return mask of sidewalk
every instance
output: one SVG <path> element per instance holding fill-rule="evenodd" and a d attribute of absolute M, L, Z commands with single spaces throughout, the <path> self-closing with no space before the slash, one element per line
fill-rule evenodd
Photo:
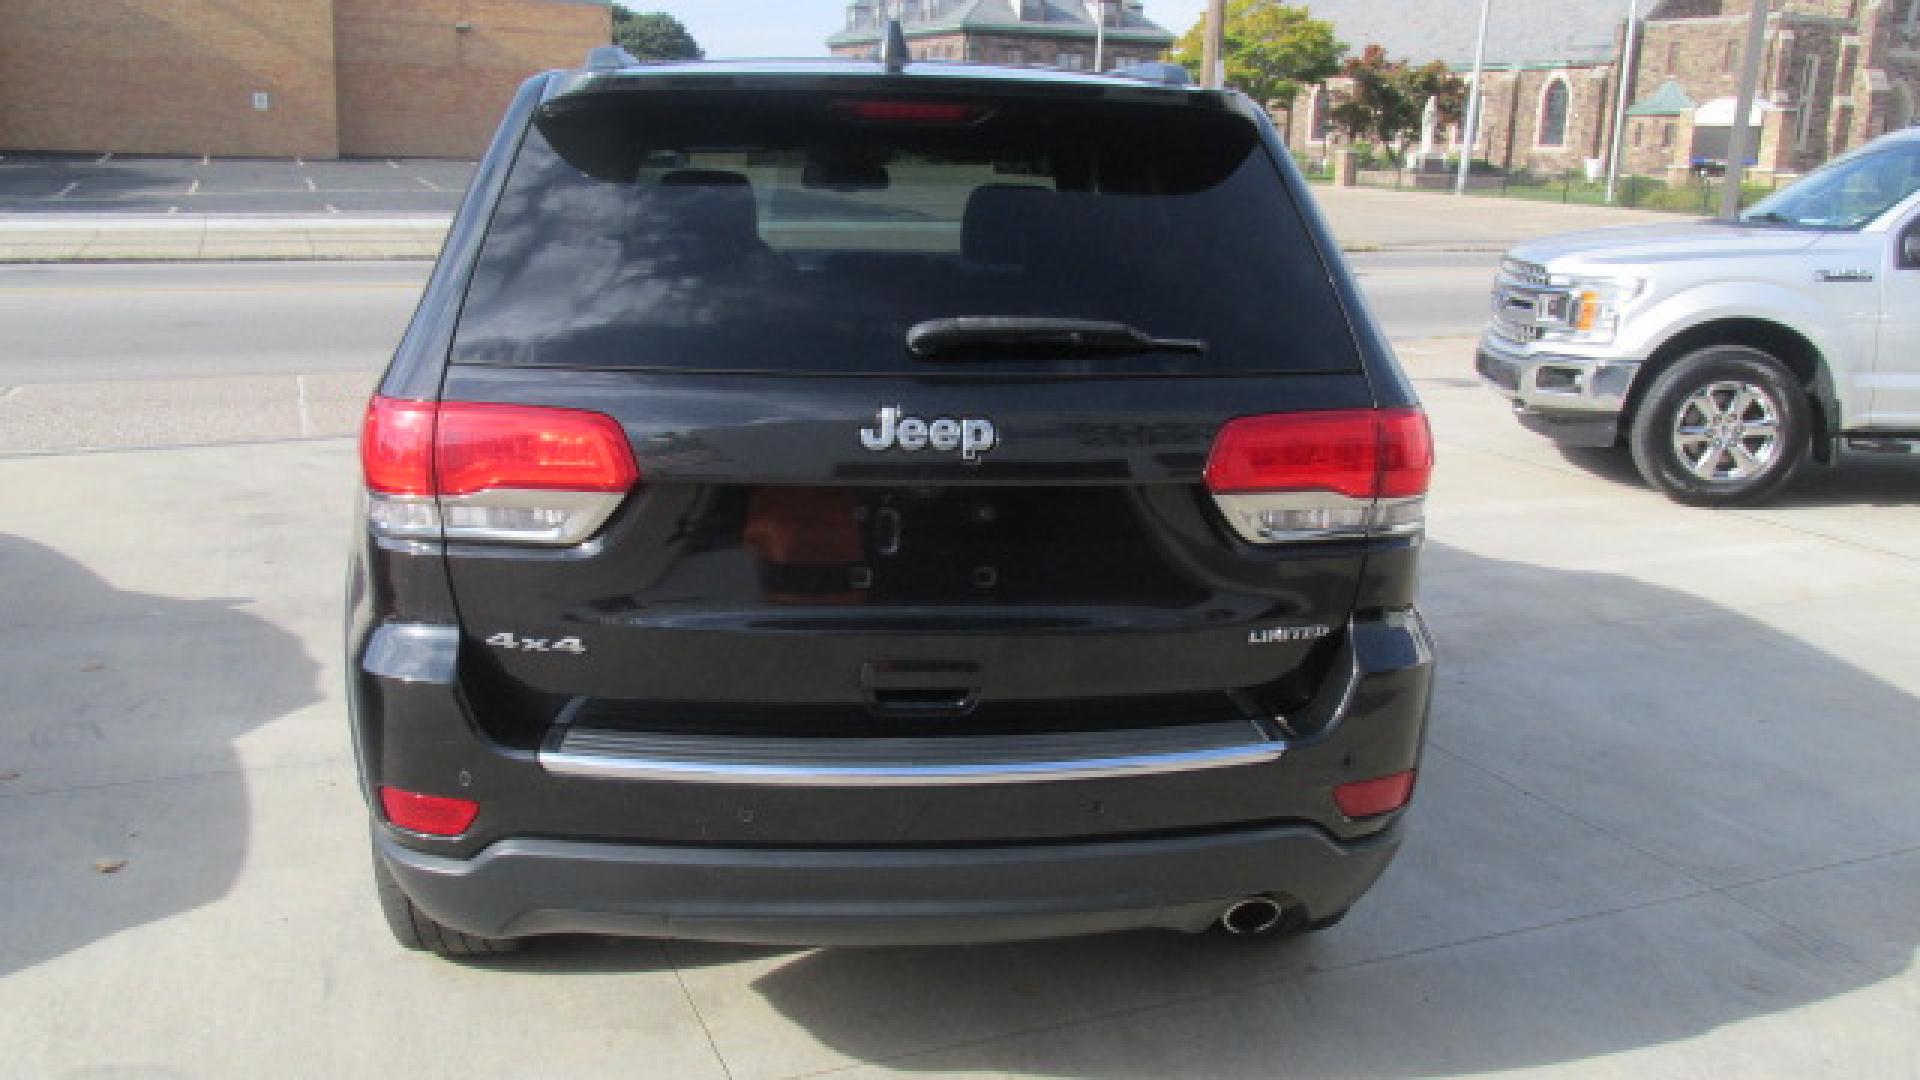
<path fill-rule="evenodd" d="M 135 262 L 368 259 L 425 260 L 436 256 L 449 220 L 441 216 L 410 217 L 39 214 L 0 216 L 0 262 Z M 1343 247 L 1350 251 L 1501 251 L 1521 239 L 1557 232 L 1600 227 L 1686 220 L 1671 214 L 1601 207 L 1435 193 L 1317 187 L 1313 191 Z"/>
<path fill-rule="evenodd" d="M 1675 214 L 1597 206 L 1481 196 L 1457 196 L 1452 193 L 1316 186 L 1312 190 L 1343 248 L 1350 251 L 1502 251 L 1519 241 L 1554 233 L 1613 226 L 1682 222 L 1692 219 Z"/>
<path fill-rule="evenodd" d="M 436 256 L 450 219 L 440 216 L 400 217 L 185 215 L 0 215 L 0 262 L 123 262 L 344 260 L 376 259 L 429 260 Z"/>

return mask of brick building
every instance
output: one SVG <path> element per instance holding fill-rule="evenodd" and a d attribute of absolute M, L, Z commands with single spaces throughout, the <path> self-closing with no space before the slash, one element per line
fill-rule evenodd
<path fill-rule="evenodd" d="M 609 41 L 611 16 L 605 0 L 248 0 L 243 4 L 225 0 L 3 0 L 0 4 L 0 149 L 234 156 L 478 156 L 515 87 L 536 70 L 579 65 L 589 48 Z"/>
<path fill-rule="evenodd" d="M 827 40 L 834 55 L 859 58 L 871 55 L 878 47 L 884 27 L 893 17 L 901 20 L 913 58 L 1013 65 L 1039 65 L 1087 71 L 1094 66 L 1097 39 L 1104 34 L 1106 69 L 1160 59 L 1176 37 L 1145 17 L 1143 0 L 1118 0 L 1100 5 L 1102 28 L 1079 0 L 854 0 L 846 5 L 846 26 Z"/>
<path fill-rule="evenodd" d="M 1920 87 L 1920 0 L 1762 0 L 1770 5 L 1755 120 L 1761 136 L 1751 163 L 1764 174 L 1796 174 L 1883 132 L 1913 124 Z M 1548 13 L 1535 6 L 1516 13 L 1510 0 L 1495 0 L 1481 129 L 1474 155 L 1504 169 L 1541 173 L 1577 169 L 1608 157 L 1624 34 L 1624 12 L 1618 0 L 1559 0 Z M 1622 163 L 1624 172 L 1677 178 L 1698 167 L 1724 164 L 1748 23 L 1755 0 L 1658 0 L 1644 6 L 1630 84 Z M 1462 73 L 1470 70 L 1480 0 L 1426 0 L 1386 17 L 1372 0 L 1317 0 L 1312 12 L 1335 23 L 1339 37 L 1357 47 L 1378 41 L 1395 57 L 1443 60 Z M 1336 79 L 1305 91 L 1286 118 L 1291 143 L 1311 154 L 1340 144 L 1328 114 L 1345 87 Z M 1459 130 L 1430 124 L 1415 150 L 1457 156 Z"/>

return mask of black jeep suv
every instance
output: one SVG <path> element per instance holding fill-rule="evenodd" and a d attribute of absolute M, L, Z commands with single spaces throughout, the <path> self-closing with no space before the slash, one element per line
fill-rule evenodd
<path fill-rule="evenodd" d="M 457 955 L 498 951 L 529 935 L 578 932 L 793 943 L 983 941 L 1150 927 L 1284 933 L 1330 924 L 1372 884 L 1395 852 L 1423 743 L 1433 652 L 1414 594 L 1432 449 L 1425 418 L 1266 116 L 1241 96 L 1117 77 L 952 65 L 827 63 L 601 66 L 537 76 L 521 88 L 467 195 L 414 318 L 367 412 L 362 449 L 365 491 L 349 589 L 350 698 L 383 909 L 402 944 Z"/>

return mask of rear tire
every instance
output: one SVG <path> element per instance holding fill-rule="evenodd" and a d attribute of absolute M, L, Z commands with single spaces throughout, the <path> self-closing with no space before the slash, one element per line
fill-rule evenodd
<path fill-rule="evenodd" d="M 1755 505 L 1775 495 L 1791 478 L 1810 445 L 1811 407 L 1804 390 L 1783 363 L 1769 353 L 1745 346 L 1721 345 L 1702 349 L 1682 357 L 1658 376 L 1640 403 L 1628 437 L 1634 461 L 1647 483 L 1679 503 L 1698 506 Z"/>
<path fill-rule="evenodd" d="M 400 888 L 385 860 L 376 848 L 373 853 L 373 867 L 376 890 L 382 912 L 395 939 L 400 945 L 411 950 L 426 951 L 448 958 L 468 958 L 494 956 L 516 951 L 521 945 L 520 940 L 488 938 L 469 935 L 445 926 L 422 912 Z"/>

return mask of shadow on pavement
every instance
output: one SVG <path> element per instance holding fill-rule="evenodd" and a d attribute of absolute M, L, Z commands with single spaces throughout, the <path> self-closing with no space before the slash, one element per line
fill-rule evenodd
<path fill-rule="evenodd" d="M 1427 559 L 1428 610 L 1442 649 L 1443 683 L 1407 851 L 1343 926 L 1296 944 L 1149 934 L 1000 946 L 782 952 L 686 943 L 669 946 L 698 1005 L 706 993 L 733 1023 L 715 1038 L 763 1039 L 778 1016 L 804 1030 L 788 1043 L 894 1068 L 1103 1077 L 1464 1074 L 1585 1060 L 1706 1037 L 1726 1026 L 1794 1010 L 1872 986 L 1909 968 L 1920 933 L 1920 906 L 1884 900 L 1920 883 L 1920 806 L 1909 764 L 1920 757 L 1920 704 L 1903 688 L 1741 613 L 1629 578 L 1505 562 L 1434 544 Z M 1506 632 L 1449 634 L 1449 624 L 1473 623 L 1476 593 L 1498 587 L 1516 625 Z M 1603 593 L 1618 621 L 1562 616 Z M 1798 1031 L 1787 1045 L 1817 1047 L 1822 1037 Z M 1851 868 L 1796 875 L 1854 859 Z"/>
<path fill-rule="evenodd" d="M 1773 506 L 1844 506 L 1848 505 L 1903 506 L 1920 504 L 1920 456 L 1864 454 L 1844 451 L 1838 464 L 1831 466 L 1809 463 L 1803 466 L 1785 490 L 1766 505 Z M 1554 445 L 1566 462 L 1596 477 L 1627 486 L 1646 488 L 1626 448 L 1589 448 Z"/>
<path fill-rule="evenodd" d="M 245 854 L 249 825 L 248 793 L 231 744 L 257 726 L 317 700 L 317 668 L 295 636 L 239 608 L 239 600 L 177 598 L 120 590 L 63 554 L 20 537 L 0 535 L 0 753 L 0 977 L 58 957 L 115 933 L 200 906 L 223 895 L 235 881 Z"/>

